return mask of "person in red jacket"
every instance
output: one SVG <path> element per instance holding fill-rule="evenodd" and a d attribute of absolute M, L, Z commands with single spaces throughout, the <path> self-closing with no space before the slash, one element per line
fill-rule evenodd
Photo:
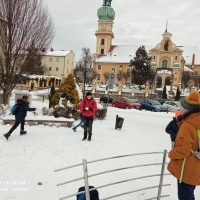
<path fill-rule="evenodd" d="M 87 138 L 87 133 L 88 135 L 88 141 L 91 141 L 92 134 L 92 130 L 93 118 L 94 117 L 97 110 L 97 106 L 96 102 L 92 96 L 91 92 L 87 92 L 85 97 L 83 99 L 80 105 L 80 110 L 84 118 L 84 136 L 82 140 L 85 141 Z"/>

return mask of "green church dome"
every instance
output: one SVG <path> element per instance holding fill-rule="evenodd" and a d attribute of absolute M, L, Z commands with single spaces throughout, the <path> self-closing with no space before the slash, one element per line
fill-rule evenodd
<path fill-rule="evenodd" d="M 111 1 L 113 0 L 103 0 L 103 4 L 101 8 L 99 8 L 97 12 L 97 17 L 98 15 L 99 20 L 114 20 L 115 18 L 115 12 L 113 8 L 111 6 Z"/>

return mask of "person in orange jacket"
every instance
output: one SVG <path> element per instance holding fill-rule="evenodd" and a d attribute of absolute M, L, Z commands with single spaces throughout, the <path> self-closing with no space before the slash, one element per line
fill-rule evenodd
<path fill-rule="evenodd" d="M 197 130 L 200 129 L 200 94 L 196 91 L 192 91 L 191 93 L 180 101 L 180 107 L 182 112 L 182 116 L 181 125 L 179 129 L 178 133 L 176 137 L 174 148 L 170 150 L 169 155 L 170 161 L 167 168 L 170 173 L 177 178 L 178 184 L 178 200 L 195 200 L 194 189 L 195 191 L 196 186 L 200 185 L 200 159 L 197 158 L 194 153 L 199 150 L 199 143 L 197 134 Z"/>
<path fill-rule="evenodd" d="M 84 134 L 83 141 L 87 139 L 87 133 L 88 135 L 88 141 L 91 141 L 92 133 L 92 129 L 93 119 L 97 110 L 97 106 L 96 102 L 92 96 L 91 92 L 87 92 L 85 97 L 83 99 L 80 105 L 80 110 L 84 118 Z"/>

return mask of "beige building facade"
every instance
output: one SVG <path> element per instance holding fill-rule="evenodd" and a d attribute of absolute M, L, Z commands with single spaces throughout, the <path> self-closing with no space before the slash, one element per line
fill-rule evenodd
<path fill-rule="evenodd" d="M 98 73 L 97 80 L 98 83 L 107 83 L 107 79 L 106 79 L 104 74 L 114 72 L 115 80 L 116 84 L 119 80 L 117 77 L 121 74 L 126 74 L 126 77 L 123 77 L 121 81 L 126 84 L 131 82 L 131 73 L 130 60 L 134 58 L 136 50 L 143 45 L 134 46 L 134 45 L 112 45 L 114 34 L 112 30 L 113 26 L 113 22 L 115 14 L 111 6 L 111 1 L 106 1 L 107 3 L 104 0 L 102 7 L 98 9 L 97 14 L 99 19 L 98 22 L 98 29 L 95 34 L 96 36 L 96 52 L 93 65 L 94 70 Z M 153 70 L 155 70 L 157 74 L 155 81 L 157 87 L 163 87 L 163 85 L 181 86 L 181 81 L 183 72 L 190 70 L 195 74 L 194 78 L 198 79 L 198 76 L 200 82 L 200 52 L 196 46 L 177 46 L 175 42 L 172 41 L 172 34 L 168 32 L 167 27 L 162 36 L 161 42 L 152 46 L 144 45 L 146 50 L 152 58 L 151 66 Z"/>
<path fill-rule="evenodd" d="M 44 55 L 42 59 L 42 65 L 45 69 L 45 75 L 50 76 L 54 76 L 62 78 L 66 77 L 73 71 L 75 63 L 75 55 L 73 51 L 57 51 L 51 50 Z"/>

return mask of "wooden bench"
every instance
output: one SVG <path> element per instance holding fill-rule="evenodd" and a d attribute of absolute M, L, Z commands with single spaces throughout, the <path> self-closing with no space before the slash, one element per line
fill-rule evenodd
<path fill-rule="evenodd" d="M 42 124 L 46 125 L 50 123 L 53 124 L 61 124 L 66 126 L 70 128 L 71 128 L 74 121 L 70 119 L 71 120 L 66 119 L 66 121 L 62 120 L 56 120 L 48 119 L 50 120 L 46 119 L 42 120 L 40 119 L 25 119 L 25 123 L 28 124 Z M 15 123 L 15 119 L 2 119 L 3 123 L 6 124 L 13 124 Z"/>

